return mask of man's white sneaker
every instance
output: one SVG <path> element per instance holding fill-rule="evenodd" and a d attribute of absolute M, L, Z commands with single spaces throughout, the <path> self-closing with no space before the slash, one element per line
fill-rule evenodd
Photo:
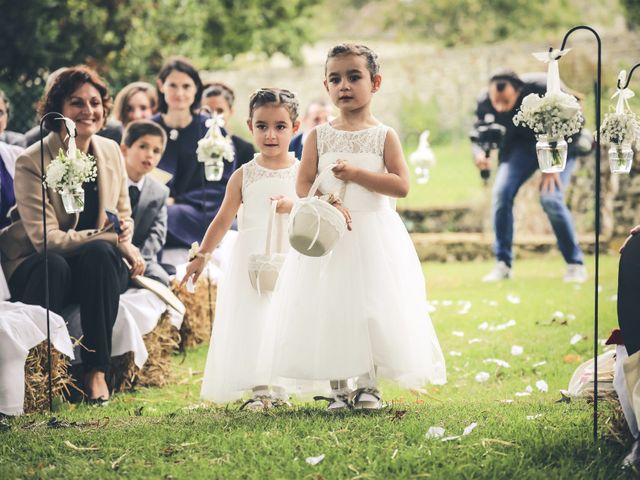
<path fill-rule="evenodd" d="M 566 272 L 563 279 L 565 282 L 582 283 L 586 281 L 588 277 L 586 269 L 584 265 L 580 264 L 568 264 Z"/>
<path fill-rule="evenodd" d="M 498 261 L 494 267 L 491 272 L 490 272 L 482 278 L 482 282 L 497 282 L 503 280 L 510 279 L 512 276 L 512 271 L 510 267 L 506 263 L 502 261 Z"/>

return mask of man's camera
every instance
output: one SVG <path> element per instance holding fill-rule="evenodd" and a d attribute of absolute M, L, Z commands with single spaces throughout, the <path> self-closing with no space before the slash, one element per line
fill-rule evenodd
<path fill-rule="evenodd" d="M 492 150 L 501 148 L 506 131 L 506 127 L 495 122 L 495 118 L 490 114 L 486 114 L 484 119 L 476 122 L 469 135 L 471 142 L 478 146 L 484 153 L 486 158 L 488 159 Z M 490 169 L 480 170 L 481 176 L 486 183 L 490 175 Z"/>

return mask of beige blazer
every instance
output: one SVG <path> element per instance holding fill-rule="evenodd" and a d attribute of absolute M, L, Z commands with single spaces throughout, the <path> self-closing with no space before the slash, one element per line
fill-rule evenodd
<path fill-rule="evenodd" d="M 91 141 L 91 152 L 96 159 L 99 202 L 99 214 L 95 229 L 78 231 L 74 230 L 79 220 L 79 214 L 66 214 L 60 194 L 49 188 L 46 191 L 46 206 L 47 244 L 49 252 L 68 253 L 89 241 L 100 239 L 117 244 L 117 236 L 110 227 L 107 231 L 101 228 L 106 220 L 105 207 L 117 210 L 120 218 L 132 222 L 127 182 L 127 175 L 119 147 L 113 140 L 93 135 Z M 19 265 L 29 256 L 44 251 L 42 213 L 40 147 L 38 142 L 28 148 L 17 158 L 14 185 L 17 209 L 19 219 L 0 231 L 0 249 L 1 261 L 5 276 L 9 279 Z M 44 158 L 45 170 L 51 161 L 64 146 L 58 133 L 52 132 L 44 140 Z"/>

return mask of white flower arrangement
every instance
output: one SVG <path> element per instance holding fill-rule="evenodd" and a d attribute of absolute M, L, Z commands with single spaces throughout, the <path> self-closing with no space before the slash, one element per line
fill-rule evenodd
<path fill-rule="evenodd" d="M 543 97 L 536 94 L 530 94 L 524 98 L 520 109 L 512 120 L 516 126 L 523 124 L 533 130 L 537 137 L 545 136 L 550 140 L 558 140 L 570 137 L 580 131 L 584 122 L 579 103 L 575 97 L 563 92 L 549 92 Z"/>
<path fill-rule="evenodd" d="M 619 145 L 624 143 L 631 144 L 636 144 L 640 143 L 640 123 L 637 116 L 632 112 L 627 111 L 622 113 L 607 113 L 601 126 L 601 139 L 606 143 Z"/>
<path fill-rule="evenodd" d="M 85 182 L 95 180 L 97 173 L 95 160 L 93 156 L 85 153 L 78 149 L 71 147 L 66 154 L 61 147 L 55 158 L 51 161 L 46 170 L 45 182 L 48 187 L 53 189 L 60 194 L 65 190 L 81 185 Z"/>
<path fill-rule="evenodd" d="M 207 120 L 206 126 L 209 128 L 204 137 L 198 141 L 198 146 L 196 151 L 198 160 L 205 163 L 214 160 L 224 159 L 229 162 L 234 161 L 234 151 L 232 142 L 230 136 L 225 137 L 222 133 L 221 128 L 225 125 L 221 115 L 214 115 L 211 119 Z"/>

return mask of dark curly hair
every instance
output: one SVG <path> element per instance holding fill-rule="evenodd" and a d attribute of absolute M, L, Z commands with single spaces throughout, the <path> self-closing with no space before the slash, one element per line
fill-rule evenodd
<path fill-rule="evenodd" d="M 361 56 L 365 58 L 367 64 L 367 68 L 371 74 L 371 79 L 380 72 L 380 65 L 378 61 L 378 56 L 375 52 L 365 45 L 348 43 L 343 43 L 334 46 L 329 50 L 325 64 L 325 77 L 327 73 L 327 66 L 329 59 L 336 57 L 350 55 Z"/>
<path fill-rule="evenodd" d="M 288 112 L 293 123 L 298 119 L 299 103 L 294 93 L 286 89 L 272 88 L 260 88 L 253 93 L 250 97 L 249 106 L 249 119 L 253 118 L 253 114 L 257 108 L 267 105 L 280 106 L 284 107 Z"/>
<path fill-rule="evenodd" d="M 158 75 L 158 80 L 159 84 L 163 84 L 168 76 L 175 70 L 183 73 L 189 76 L 195 84 L 196 88 L 196 93 L 194 101 L 190 107 L 192 113 L 195 114 L 199 108 L 203 89 L 203 84 L 197 70 L 188 58 L 179 56 L 175 56 L 168 59 L 161 69 Z M 168 107 L 163 93 L 158 89 L 158 110 L 163 113 L 167 113 Z"/>
<path fill-rule="evenodd" d="M 89 83 L 97 89 L 101 97 L 104 112 L 103 116 L 105 122 L 112 105 L 112 102 L 106 82 L 92 69 L 85 65 L 79 65 L 66 69 L 57 76 L 50 88 L 43 96 L 38 105 L 38 113 L 41 117 L 51 112 L 62 112 L 62 108 L 65 101 L 79 88 L 84 84 Z M 52 131 L 59 131 L 62 125 L 60 121 L 56 120 L 55 116 L 50 116 L 45 119 L 44 125 L 47 130 Z"/>

